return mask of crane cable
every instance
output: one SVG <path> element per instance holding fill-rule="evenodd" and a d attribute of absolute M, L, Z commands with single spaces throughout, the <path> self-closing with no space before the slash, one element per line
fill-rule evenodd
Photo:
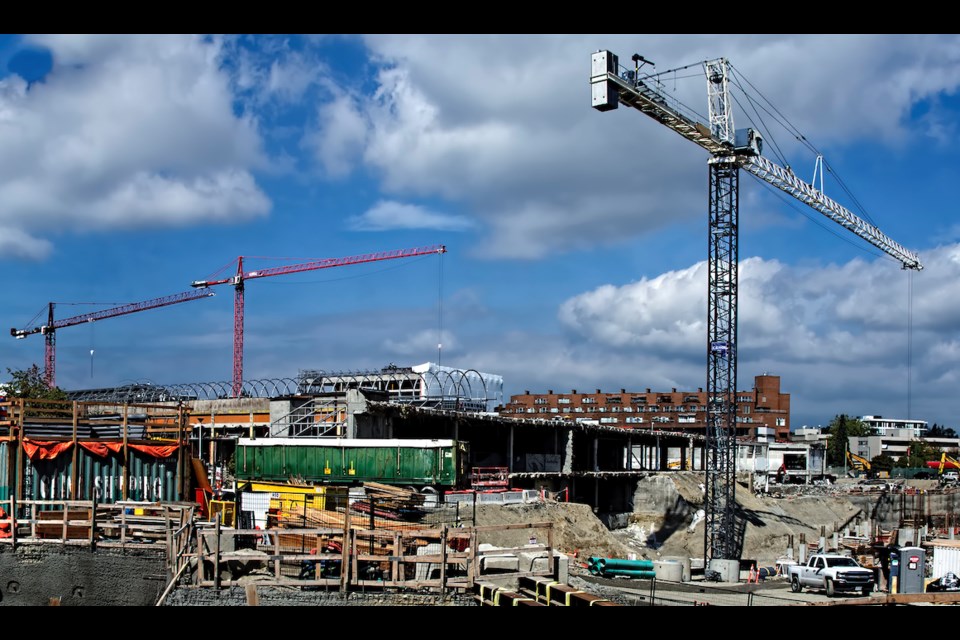
<path fill-rule="evenodd" d="M 437 363 L 438 367 L 442 364 L 441 359 L 443 332 L 443 253 L 439 254 L 438 281 L 438 344 Z"/>
<path fill-rule="evenodd" d="M 912 401 L 912 344 L 913 322 L 913 278 L 914 270 L 908 268 L 907 321 L 907 420 L 911 419 Z"/>

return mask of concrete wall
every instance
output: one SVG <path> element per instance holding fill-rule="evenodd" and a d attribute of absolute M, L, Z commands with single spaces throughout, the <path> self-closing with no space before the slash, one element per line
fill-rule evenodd
<path fill-rule="evenodd" d="M 264 413 L 269 412 L 271 403 L 269 398 L 233 398 L 229 399 L 195 400 L 188 402 L 193 414 L 206 414 L 215 413 L 219 415 L 231 414 Z"/>
<path fill-rule="evenodd" d="M 285 587 L 256 586 L 260 606 L 477 606 L 476 602 L 470 594 L 451 593 L 444 596 L 415 593 L 408 594 L 367 592 L 351 592 L 344 595 L 337 591 L 311 591 Z M 196 588 L 180 587 L 174 590 L 164 601 L 164 606 L 247 606 L 246 589 L 238 586 L 223 589 L 218 592 L 212 588 Z"/>
<path fill-rule="evenodd" d="M 125 550 L 100 548 L 92 552 L 86 547 L 62 547 L 58 545 L 20 545 L 14 551 L 9 544 L 0 545 L 0 606 L 47 606 L 52 598 L 59 597 L 61 606 L 153 606 L 166 586 L 168 579 L 165 566 L 165 554 L 162 548 L 142 550 Z"/>

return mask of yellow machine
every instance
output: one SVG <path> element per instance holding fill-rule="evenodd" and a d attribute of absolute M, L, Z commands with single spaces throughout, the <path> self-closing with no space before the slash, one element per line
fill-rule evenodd
<path fill-rule="evenodd" d="M 862 471 L 869 472 L 871 469 L 871 464 L 869 460 L 864 457 L 854 454 L 848 450 L 846 453 L 847 458 L 850 463 L 852 468 L 858 471 Z"/>
<path fill-rule="evenodd" d="M 960 463 L 945 453 L 942 453 L 940 463 L 938 469 L 938 476 L 941 484 L 945 484 L 949 482 L 955 483 L 960 481 Z M 947 469 L 948 462 L 951 466 Z M 944 475 L 946 470 L 949 475 Z"/>

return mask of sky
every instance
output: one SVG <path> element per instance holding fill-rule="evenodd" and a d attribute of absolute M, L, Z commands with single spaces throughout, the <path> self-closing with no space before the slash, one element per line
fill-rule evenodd
<path fill-rule="evenodd" d="M 959 428 L 960 225 L 954 195 L 960 161 L 956 140 L 960 111 L 960 36 L 956 35 L 160 35 L 156 36 L 0 35 L 0 251 L 4 329 L 42 325 L 50 301 L 58 319 L 186 291 L 194 280 L 230 276 L 240 255 L 248 269 L 442 244 L 448 253 L 250 280 L 245 287 L 245 379 L 295 377 L 301 370 L 352 371 L 433 362 L 503 375 L 505 399 L 522 392 L 698 389 L 706 386 L 707 152 L 633 109 L 598 112 L 590 107 L 590 55 L 607 48 L 628 65 L 634 52 L 653 62 L 666 90 L 699 114 L 708 113 L 703 60 L 726 57 L 745 91 L 734 104 L 735 125 L 762 127 L 767 157 L 813 181 L 816 156 L 776 120 L 786 121 L 826 158 L 823 191 L 920 256 L 924 270 L 914 273 L 809 208 L 742 172 L 740 180 L 739 389 L 750 390 L 757 374 L 778 375 L 791 400 L 793 427 L 825 425 L 838 413 L 920 419 Z M 68 390 L 143 381 L 161 384 L 230 380 L 232 373 L 233 289 L 224 284 L 209 298 L 60 329 L 57 333 L 57 384 Z M 43 363 L 43 337 L 0 339 L 0 374 Z"/>

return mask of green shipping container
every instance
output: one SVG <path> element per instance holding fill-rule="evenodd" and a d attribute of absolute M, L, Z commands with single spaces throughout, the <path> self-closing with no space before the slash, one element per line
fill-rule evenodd
<path fill-rule="evenodd" d="M 390 484 L 456 487 L 462 478 L 467 448 L 466 443 L 451 440 L 399 439 L 295 439 L 282 438 L 249 439 L 241 438 L 238 442 L 235 461 L 235 472 L 238 480 L 271 480 L 286 481 L 292 477 L 309 482 L 343 483 L 376 481 Z"/>
<path fill-rule="evenodd" d="M 16 447 L 11 447 L 8 442 L 4 441 L 0 443 L 0 501 L 9 500 L 11 491 L 9 487 L 13 486 L 13 471 L 15 462 L 12 458 L 11 453 Z"/>

